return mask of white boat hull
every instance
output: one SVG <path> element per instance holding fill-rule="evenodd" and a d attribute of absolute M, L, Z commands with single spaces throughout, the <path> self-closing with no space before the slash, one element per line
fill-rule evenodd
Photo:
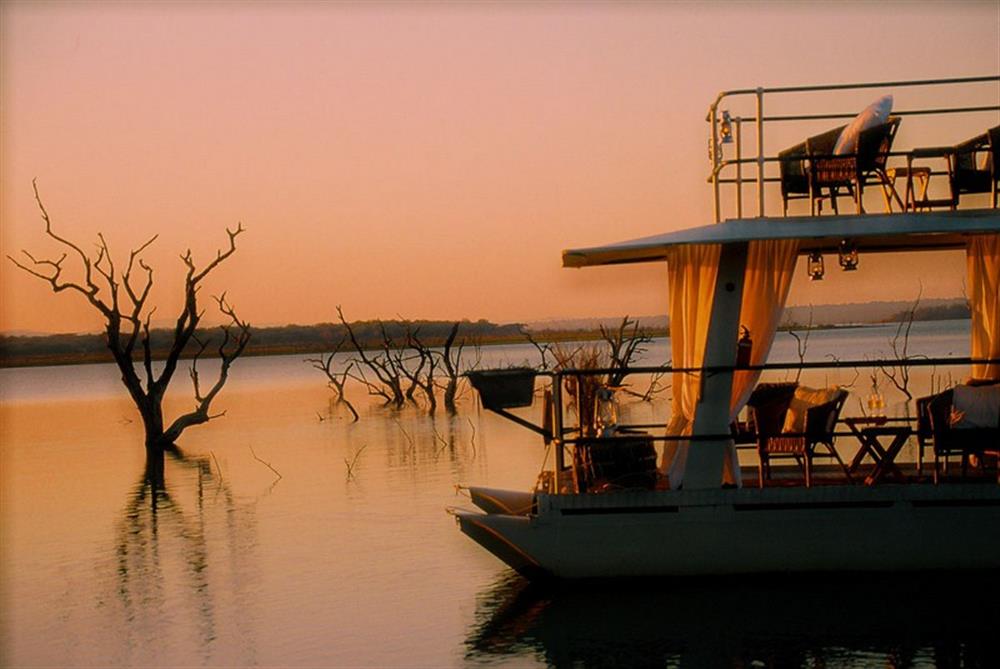
<path fill-rule="evenodd" d="M 463 531 L 518 571 L 531 578 L 545 576 L 572 579 L 760 573 L 861 571 L 870 572 L 1000 568 L 1000 486 L 976 484 L 937 485 L 834 486 L 818 488 L 757 489 L 620 493 L 604 495 L 537 495 L 537 515 L 514 515 L 498 513 L 455 512 Z"/>

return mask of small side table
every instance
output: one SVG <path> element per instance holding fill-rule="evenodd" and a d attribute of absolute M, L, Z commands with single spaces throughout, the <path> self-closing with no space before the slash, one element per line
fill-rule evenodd
<path fill-rule="evenodd" d="M 887 210 L 891 212 L 893 198 L 898 203 L 902 211 L 916 210 L 918 206 L 927 201 L 927 194 L 931 173 L 931 168 L 921 166 L 915 167 L 914 166 L 901 167 L 887 168 L 886 173 L 889 182 L 883 185 L 883 194 L 886 201 Z M 898 179 L 905 179 L 904 195 L 901 199 L 895 186 Z M 919 195 L 915 191 L 915 179 L 919 188 Z"/>
<path fill-rule="evenodd" d="M 865 480 L 866 485 L 873 485 L 889 475 L 902 479 L 904 475 L 893 462 L 913 431 L 907 426 L 885 426 L 885 419 L 871 418 L 846 418 L 845 422 L 862 446 L 849 466 L 849 472 L 854 473 L 868 454 L 875 463 L 875 467 Z M 880 441 L 884 436 L 893 438 L 888 447 L 884 447 Z"/>
<path fill-rule="evenodd" d="M 906 157 L 907 165 L 905 169 L 907 173 L 906 198 L 906 210 L 929 209 L 935 207 L 949 207 L 954 209 L 957 203 L 954 196 L 946 198 L 928 199 L 927 191 L 932 171 L 927 167 L 913 167 L 913 160 L 944 159 L 947 165 L 947 174 L 950 180 L 954 169 L 953 164 L 955 152 L 954 148 L 949 146 L 941 146 L 939 147 L 930 147 L 916 148 L 907 153 Z M 916 176 L 920 182 L 920 196 L 916 195 L 913 181 Z"/>

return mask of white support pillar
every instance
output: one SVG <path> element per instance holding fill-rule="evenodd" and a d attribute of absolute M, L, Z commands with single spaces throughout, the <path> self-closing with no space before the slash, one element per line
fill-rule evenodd
<path fill-rule="evenodd" d="M 748 251 L 748 243 L 722 245 L 704 362 L 704 366 L 733 366 L 736 360 L 740 310 Z M 720 435 L 729 433 L 729 407 L 733 381 L 733 371 L 705 374 L 701 399 L 696 408 L 693 435 Z M 732 439 L 691 441 L 683 484 L 685 489 L 717 488 L 721 486 L 726 446 Z"/>

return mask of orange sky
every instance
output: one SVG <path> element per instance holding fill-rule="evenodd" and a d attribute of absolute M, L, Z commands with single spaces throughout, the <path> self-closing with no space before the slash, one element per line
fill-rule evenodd
<path fill-rule="evenodd" d="M 23 248 L 51 253 L 31 197 L 33 176 L 60 231 L 88 245 L 102 230 L 120 256 L 155 232 L 161 235 L 148 259 L 157 267 L 159 318 L 177 310 L 178 254 L 190 245 L 198 259 L 225 243 L 224 227 L 242 221 L 247 228 L 236 257 L 208 284 L 207 293 L 225 290 L 242 315 L 258 325 L 333 320 L 339 303 L 350 318 L 485 318 L 503 322 L 562 317 L 665 313 L 664 265 L 561 270 L 560 249 L 609 242 L 712 222 L 704 114 L 718 90 L 741 87 L 979 75 L 1000 73 L 1000 3 L 910 3 L 618 4 L 30 3 L 4 2 L 0 11 L 0 140 L 0 244 L 5 255 Z M 862 271 L 810 285 L 798 271 L 791 301 L 819 303 L 914 297 L 921 282 L 928 298 L 960 295 L 963 257 L 954 253 L 905 259 L 862 258 Z M 72 295 L 55 295 L 5 262 L 0 270 L 0 330 L 75 331 L 98 329 L 98 319 Z M 897 143 L 951 144 L 997 122 L 983 116 L 947 126 L 905 119 Z M 835 102 L 836 111 L 859 109 L 881 92 L 869 92 Z M 897 110 L 927 103 L 908 88 L 894 92 Z M 999 96 L 995 85 L 979 91 L 993 105 Z"/>

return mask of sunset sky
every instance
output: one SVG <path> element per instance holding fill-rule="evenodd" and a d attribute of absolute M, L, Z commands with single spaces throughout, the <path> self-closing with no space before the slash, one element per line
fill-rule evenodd
<path fill-rule="evenodd" d="M 166 319 L 179 308 L 180 254 L 189 246 L 197 259 L 207 260 L 226 242 L 225 227 L 244 222 L 238 252 L 205 289 L 209 294 L 226 290 L 242 316 L 259 325 L 332 321 L 339 303 L 350 318 L 485 318 L 499 322 L 665 312 L 665 265 L 562 270 L 559 251 L 711 223 L 705 112 L 719 90 L 746 87 L 1000 74 L 1000 2 L 963 3 L 507 3 L 150 3 L 4 2 L 0 7 L 0 147 L 0 245 L 5 256 L 23 248 L 52 256 L 31 192 L 34 177 L 59 232 L 90 246 L 102 230 L 122 263 L 130 248 L 159 233 L 147 259 L 157 268 L 157 317 Z M 927 298 L 961 295 L 962 254 L 862 258 L 862 271 L 811 284 L 798 272 L 790 301 L 801 304 L 913 298 L 921 284 Z M 76 295 L 56 294 L 4 261 L 0 273 L 0 331 L 96 331 L 101 323 Z M 940 123 L 907 117 L 896 140 L 899 145 L 953 144 L 998 122 L 988 114 Z M 854 111 L 885 92 L 894 93 L 896 110 L 965 102 L 965 98 L 928 99 L 910 88 L 823 98 L 814 109 L 789 99 L 780 111 Z M 998 87 L 991 83 L 976 90 L 978 104 L 998 104 Z M 773 152 L 803 137 L 777 134 L 766 145 Z M 821 122 L 802 131 L 817 133 L 836 123 Z M 781 213 L 773 193 L 769 212 Z"/>

